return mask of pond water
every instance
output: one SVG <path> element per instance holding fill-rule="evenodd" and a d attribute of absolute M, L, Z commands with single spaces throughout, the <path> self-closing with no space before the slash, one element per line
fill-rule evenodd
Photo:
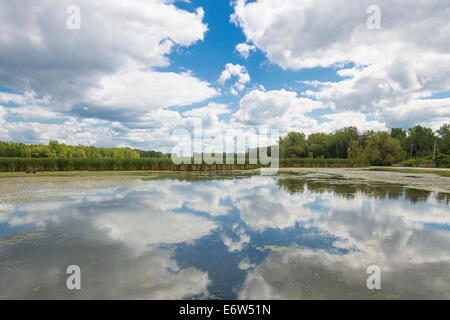
<path fill-rule="evenodd" d="M 0 203 L 0 299 L 302 299 L 363 299 L 450 298 L 450 222 L 449 195 L 416 190 L 394 185 L 357 184 L 334 177 L 282 174 L 275 176 L 245 175 L 157 174 L 143 178 L 88 177 L 43 181 L 0 178 L 0 189 L 7 194 Z M 75 264 L 81 268 L 81 290 L 68 290 L 66 268 Z M 378 265 L 381 271 L 381 289 L 369 290 L 367 286 L 367 266 Z"/>

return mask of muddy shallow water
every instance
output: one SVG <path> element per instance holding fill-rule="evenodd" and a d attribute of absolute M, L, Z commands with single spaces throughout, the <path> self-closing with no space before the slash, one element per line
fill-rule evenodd
<path fill-rule="evenodd" d="M 355 178 L 339 176 L 332 172 L 283 172 L 276 176 L 264 176 L 242 173 L 230 175 L 157 173 L 144 177 L 74 177 L 0 178 L 0 298 L 5 299 L 183 299 L 355 299 L 450 298 L 450 196 L 446 194 L 373 181 L 369 183 Z M 68 265 L 78 265 L 81 271 L 81 290 L 67 290 Z M 367 286 L 367 266 L 377 265 L 381 272 L 381 289 L 369 290 Z"/>

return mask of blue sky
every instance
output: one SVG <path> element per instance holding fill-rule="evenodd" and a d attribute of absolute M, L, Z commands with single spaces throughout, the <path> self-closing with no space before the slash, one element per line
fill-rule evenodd
<path fill-rule="evenodd" d="M 229 132 L 237 137 L 252 130 L 261 131 L 276 128 L 282 135 L 292 130 L 306 132 L 331 132 L 342 127 L 353 125 L 362 130 L 387 130 L 393 127 L 407 128 L 418 123 L 437 129 L 450 120 L 450 42 L 448 38 L 450 5 L 447 0 L 419 1 L 413 8 L 400 0 L 388 1 L 321 0 L 315 1 L 278 0 L 188 1 L 163 0 L 97 1 L 20 1 L 3 5 L 0 14 L 3 24 L 0 34 L 0 140 L 46 143 L 53 138 L 65 143 L 107 146 L 127 146 L 168 151 L 176 144 L 173 139 L 174 132 L 180 129 L 192 130 L 195 119 L 201 119 L 205 132 Z M 252 48 L 246 55 L 242 47 Z"/>
<path fill-rule="evenodd" d="M 262 51 L 256 50 L 246 59 L 240 55 L 236 48 L 237 44 L 247 42 L 243 31 L 230 21 L 230 16 L 234 13 L 229 1 L 211 1 L 197 0 L 189 3 L 181 2 L 175 4 L 179 7 L 191 11 L 198 7 L 203 7 L 205 11 L 204 22 L 208 24 L 208 30 L 204 41 L 199 42 L 188 48 L 181 48 L 170 55 L 171 65 L 164 70 L 179 71 L 187 69 L 194 70 L 196 75 L 211 82 L 216 82 L 226 63 L 245 65 L 252 79 L 252 88 L 262 84 L 266 90 L 274 90 L 285 89 L 300 92 L 309 87 L 299 82 L 304 80 L 336 81 L 340 78 L 336 74 L 335 68 L 312 68 L 296 71 L 288 69 L 284 70 L 279 66 L 270 62 Z M 233 110 L 237 110 L 239 100 L 229 92 L 225 91 L 224 95 L 214 101 L 230 104 Z"/>

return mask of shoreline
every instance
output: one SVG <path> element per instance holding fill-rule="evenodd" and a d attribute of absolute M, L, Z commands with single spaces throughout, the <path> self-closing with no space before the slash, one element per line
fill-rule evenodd
<path fill-rule="evenodd" d="M 329 176 L 330 180 L 337 176 L 344 179 L 349 183 L 369 183 L 373 182 L 380 183 L 401 185 L 406 187 L 436 192 L 450 193 L 450 169 L 417 168 L 378 167 L 356 168 L 331 168 L 327 167 L 319 168 L 278 168 L 278 174 L 301 174 L 305 178 L 313 178 L 319 176 Z M 0 184 L 3 179 L 7 180 L 14 179 L 24 179 L 35 181 L 41 178 L 47 179 L 50 178 L 59 179 L 93 177 L 120 177 L 124 178 L 128 177 L 132 178 L 149 177 L 156 174 L 193 175 L 225 175 L 241 173 L 254 174 L 258 174 L 260 169 L 254 169 L 244 170 L 195 171 L 167 171 L 161 170 L 149 171 L 62 171 L 40 172 L 33 174 L 29 174 L 22 172 L 0 172 Z"/>

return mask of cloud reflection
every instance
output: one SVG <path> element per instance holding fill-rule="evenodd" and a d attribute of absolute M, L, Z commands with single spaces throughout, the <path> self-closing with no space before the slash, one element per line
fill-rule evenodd
<path fill-rule="evenodd" d="M 23 231 L 24 241 L 0 243 L 0 257 L 14 257 L 0 267 L 0 295 L 27 298 L 39 296 L 49 298 L 134 298 L 156 299 L 206 297 L 219 287 L 220 273 L 235 272 L 243 276 L 226 278 L 237 282 L 232 284 L 236 297 L 244 299 L 379 298 L 449 298 L 450 268 L 450 219 L 448 203 L 442 201 L 442 195 L 412 190 L 397 186 L 359 186 L 343 182 L 332 184 L 322 181 L 280 176 L 274 177 L 256 176 L 232 179 L 204 179 L 195 176 L 193 180 L 168 178 L 130 181 L 115 188 L 109 180 L 102 189 L 100 182 L 88 191 L 82 188 L 62 200 L 58 200 L 68 189 L 53 193 L 50 200 L 7 203 L 1 205 L 8 210 L 0 215 L 0 228 L 18 228 Z M 87 289 L 75 295 L 67 292 L 64 286 L 64 265 L 79 264 L 85 272 Z M 366 287 L 366 267 L 371 264 L 380 265 L 382 272 L 382 291 L 369 291 Z M 213 253 L 219 259 L 235 261 L 235 271 L 210 269 L 215 264 L 207 259 Z M 39 230 L 41 238 L 26 238 L 25 230 Z M 195 258 L 180 254 L 179 249 L 195 253 Z"/>

